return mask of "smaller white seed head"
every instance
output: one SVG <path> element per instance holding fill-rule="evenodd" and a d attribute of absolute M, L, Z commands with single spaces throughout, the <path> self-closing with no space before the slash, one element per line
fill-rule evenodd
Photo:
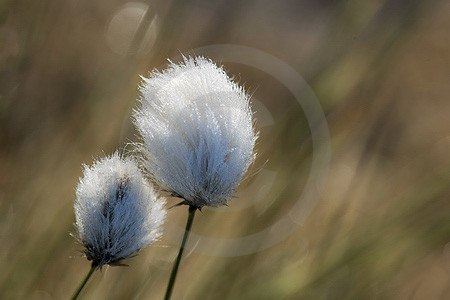
<path fill-rule="evenodd" d="M 76 232 L 75 237 L 86 247 L 85 252 L 87 258 L 100 267 L 106 264 L 114 264 L 128 257 L 158 239 L 162 235 L 161 226 L 165 220 L 166 212 L 164 208 L 165 200 L 157 197 L 153 189 L 144 179 L 140 170 L 131 157 L 121 157 L 116 152 L 114 155 L 95 161 L 91 168 L 84 164 L 83 176 L 80 180 L 76 190 L 75 212 L 76 220 Z"/>
<path fill-rule="evenodd" d="M 151 179 L 162 188 L 186 200 L 188 204 L 196 207 L 225 205 L 229 200 L 256 156 L 253 154 L 256 138 L 249 101 L 251 97 L 228 76 L 222 68 L 214 64 L 211 60 L 201 57 L 186 58 L 179 64 L 171 63 L 168 69 L 161 72 L 153 72 L 149 78 L 143 78 L 141 89 L 140 108 L 134 112 L 134 122 L 143 139 L 140 148 L 144 158 L 144 164 Z"/>

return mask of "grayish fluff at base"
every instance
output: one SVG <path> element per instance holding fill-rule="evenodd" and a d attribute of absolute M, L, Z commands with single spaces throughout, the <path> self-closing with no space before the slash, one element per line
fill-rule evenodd
<path fill-rule="evenodd" d="M 76 190 L 75 212 L 76 218 L 76 232 L 75 237 L 86 247 L 85 252 L 87 258 L 100 267 L 106 264 L 114 264 L 126 258 L 155 241 L 162 235 L 161 228 L 166 216 L 165 200 L 157 197 L 153 189 L 145 180 L 135 162 L 130 158 L 122 158 L 116 152 L 114 155 L 95 161 L 91 168 L 84 164 L 83 176 L 80 180 Z"/>

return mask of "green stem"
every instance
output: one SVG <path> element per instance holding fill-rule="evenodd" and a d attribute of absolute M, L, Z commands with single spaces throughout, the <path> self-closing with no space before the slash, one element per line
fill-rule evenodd
<path fill-rule="evenodd" d="M 164 299 L 169 300 L 171 296 L 175 282 L 176 277 L 179 266 L 182 256 L 190 231 L 190 229 L 192 225 L 195 213 L 195 212 L 197 208 L 193 206 L 189 206 L 189 213 L 185 231 L 180 249 L 172 270 L 170 278 Z"/>
<path fill-rule="evenodd" d="M 76 290 L 73 294 L 71 298 L 71 300 L 73 300 L 77 299 L 82 290 L 91 276 L 95 270 L 97 266 L 96 264 L 92 263 L 91 267 L 89 271 Z"/>

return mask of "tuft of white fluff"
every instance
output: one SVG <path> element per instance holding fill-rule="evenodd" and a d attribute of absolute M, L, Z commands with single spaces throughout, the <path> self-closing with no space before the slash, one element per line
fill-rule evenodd
<path fill-rule="evenodd" d="M 144 179 L 140 170 L 131 157 L 121 157 L 117 152 L 111 156 L 95 161 L 91 167 L 84 165 L 83 175 L 80 179 L 76 191 L 76 200 L 74 205 L 76 220 L 76 232 L 75 236 L 85 247 L 86 257 L 99 267 L 104 265 L 117 263 L 121 260 L 126 258 L 158 239 L 162 235 L 161 228 L 166 216 L 165 199 L 157 197 L 153 189 Z"/>
<path fill-rule="evenodd" d="M 250 105 L 250 96 L 227 75 L 224 70 L 208 59 L 203 57 L 189 58 L 184 57 L 183 62 L 176 64 L 171 62 L 168 68 L 162 72 L 154 71 L 149 78 L 143 78 L 140 88 L 140 107 L 133 112 L 134 122 L 142 138 L 139 150 L 143 153 L 144 164 L 151 179 L 163 189 L 184 199 L 187 204 L 197 207 L 210 206 L 216 207 L 227 204 L 255 157 L 254 148 L 257 137 L 254 130 Z"/>

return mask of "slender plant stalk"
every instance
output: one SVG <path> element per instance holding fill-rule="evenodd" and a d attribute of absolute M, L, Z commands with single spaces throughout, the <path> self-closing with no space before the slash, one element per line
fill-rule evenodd
<path fill-rule="evenodd" d="M 164 299 L 169 300 L 171 296 L 175 282 L 177 274 L 178 269 L 181 261 L 182 256 L 190 231 L 190 229 L 192 225 L 195 213 L 195 212 L 197 208 L 193 206 L 189 206 L 189 213 L 185 231 L 183 238 L 178 255 L 174 264 L 171 274 Z"/>
<path fill-rule="evenodd" d="M 83 289 L 89 279 L 95 270 L 97 266 L 96 264 L 92 263 L 91 267 L 89 271 L 85 277 L 81 282 L 76 290 L 73 294 L 71 298 L 71 300 L 76 300 Z"/>

